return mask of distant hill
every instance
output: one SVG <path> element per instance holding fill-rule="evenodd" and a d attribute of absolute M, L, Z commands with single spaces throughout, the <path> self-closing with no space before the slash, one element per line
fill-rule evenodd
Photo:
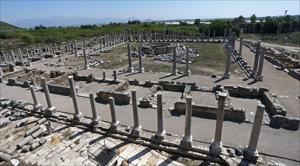
<path fill-rule="evenodd" d="M 18 27 L 8 23 L 1 21 L 0 22 L 0 32 L 4 32 L 17 30 L 22 29 Z"/>

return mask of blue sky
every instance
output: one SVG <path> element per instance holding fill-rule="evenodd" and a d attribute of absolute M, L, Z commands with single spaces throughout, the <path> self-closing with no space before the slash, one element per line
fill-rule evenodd
<path fill-rule="evenodd" d="M 75 1 L 67 0 L 0 0 L 0 19 L 3 21 L 12 22 L 25 19 L 40 18 L 47 18 L 56 16 L 63 17 L 78 17 L 101 18 L 107 17 L 110 18 L 130 18 L 134 17 L 138 19 L 160 19 L 207 18 L 230 17 L 236 17 L 240 15 L 249 16 L 254 13 L 258 16 L 280 15 L 284 15 L 284 10 L 288 10 L 288 14 L 294 15 L 295 14 L 299 14 L 299 0 L 289 1 L 270 0 L 268 1 L 220 1 L 172 0 L 143 0 L 111 0 L 107 1 L 103 0 L 73 0 Z"/>

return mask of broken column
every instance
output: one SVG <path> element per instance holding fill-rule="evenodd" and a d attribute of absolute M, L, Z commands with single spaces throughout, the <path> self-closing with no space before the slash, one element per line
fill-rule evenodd
<path fill-rule="evenodd" d="M 245 159 L 252 161 L 256 161 L 258 159 L 259 155 L 257 150 L 257 146 L 262 123 L 265 107 L 263 104 L 259 103 L 258 102 L 257 109 L 255 115 L 254 122 L 252 126 L 252 129 L 249 143 L 248 147 L 244 150 L 243 157 L 244 155 Z"/>
<path fill-rule="evenodd" d="M 261 49 L 259 59 L 259 63 L 256 76 L 255 75 L 255 80 L 258 81 L 262 81 L 263 79 L 262 70 L 263 72 L 264 58 L 264 53 L 265 53 L 264 49 Z"/>
<path fill-rule="evenodd" d="M 159 140 L 163 140 L 165 137 L 166 132 L 163 128 L 163 107 L 162 96 L 162 92 L 157 92 L 157 132 L 155 136 L 155 138 Z"/>
<path fill-rule="evenodd" d="M 111 118 L 112 122 L 111 120 L 111 125 L 110 129 L 112 130 L 116 130 L 120 123 L 116 118 L 115 106 L 115 102 L 113 97 L 109 97 L 109 102 L 111 113 Z"/>
<path fill-rule="evenodd" d="M 90 93 L 89 96 L 91 105 L 92 113 L 92 123 L 90 124 L 95 125 L 99 124 L 100 118 L 97 114 L 96 109 L 94 94 L 92 93 Z"/>
<path fill-rule="evenodd" d="M 134 70 L 132 66 L 131 59 L 131 54 L 130 47 L 130 43 L 127 43 L 128 53 L 128 66 L 129 64 L 128 69 L 129 72 L 133 72 Z"/>
<path fill-rule="evenodd" d="M 256 43 L 256 49 L 254 63 L 252 73 L 252 77 L 254 77 L 254 79 L 257 73 L 258 64 L 259 60 L 260 51 L 261 45 L 261 40 L 257 40 L 259 41 Z"/>
<path fill-rule="evenodd" d="M 214 139 L 211 145 L 210 146 L 210 152 L 215 155 L 220 155 L 222 151 L 222 144 L 221 140 L 222 134 L 222 130 L 224 115 L 224 111 L 225 101 L 228 95 L 227 92 L 218 92 L 217 96 L 218 104 L 217 120 L 216 122 L 215 135 Z"/>
<path fill-rule="evenodd" d="M 21 49 L 19 48 L 18 50 L 20 55 L 20 59 L 22 63 L 23 67 L 25 65 L 22 53 Z"/>
<path fill-rule="evenodd" d="M 188 95 L 189 96 L 186 96 L 185 114 L 185 129 L 184 136 L 181 141 L 180 145 L 184 146 L 185 147 L 192 147 L 192 143 L 191 126 L 192 109 L 192 97 Z"/>
<path fill-rule="evenodd" d="M 50 91 L 49 93 L 48 85 L 45 78 L 42 78 L 43 89 L 45 94 L 46 100 L 48 107 L 45 112 L 45 113 L 47 116 L 51 116 L 55 113 L 56 109 L 52 104 L 50 96 Z"/>
<path fill-rule="evenodd" d="M 76 91 L 73 79 L 73 76 L 69 76 L 68 78 L 70 86 L 71 97 L 72 97 L 74 107 L 75 113 L 73 117 L 74 121 L 81 121 L 83 117 L 82 113 L 79 110 L 77 99 Z"/>
<path fill-rule="evenodd" d="M 11 50 L 11 55 L 13 62 L 16 62 L 15 55 L 13 50 Z"/>
<path fill-rule="evenodd" d="M 184 74 L 187 76 L 191 75 L 190 74 L 189 64 L 190 60 L 189 53 L 189 47 L 186 47 L 186 63 L 185 61 L 186 65 L 185 72 Z"/>
<path fill-rule="evenodd" d="M 33 100 L 34 104 L 34 108 L 36 109 L 42 106 L 41 105 L 41 104 L 38 103 L 36 95 L 35 87 L 31 85 L 30 88 Z"/>
<path fill-rule="evenodd" d="M 86 51 L 86 49 L 83 49 L 83 52 L 85 64 L 85 69 L 88 69 L 89 67 L 87 56 Z"/>
<path fill-rule="evenodd" d="M 117 71 L 115 70 L 113 70 L 113 78 L 115 82 L 117 79 Z"/>
<path fill-rule="evenodd" d="M 139 49 L 139 73 L 143 73 L 144 71 L 142 60 L 142 50 L 140 45 L 138 49 Z"/>
<path fill-rule="evenodd" d="M 176 56 L 176 46 L 174 46 L 173 49 L 173 66 L 172 73 L 175 77 L 177 75 L 177 71 L 176 64 L 177 63 Z"/>
<path fill-rule="evenodd" d="M 243 42 L 243 38 L 240 38 L 240 43 L 239 52 L 239 56 L 242 56 L 242 52 Z"/>
<path fill-rule="evenodd" d="M 136 90 L 132 90 L 131 93 L 132 91 L 132 100 L 133 112 L 134 126 L 132 127 L 131 134 L 134 136 L 138 136 L 140 135 L 142 130 L 142 126 L 139 123 L 138 108 L 137 103 Z"/>
<path fill-rule="evenodd" d="M 230 78 L 230 70 L 231 56 L 231 52 L 232 48 L 233 47 L 229 46 L 228 47 L 229 52 L 227 52 L 226 59 L 225 70 L 223 78 L 228 79 Z"/>

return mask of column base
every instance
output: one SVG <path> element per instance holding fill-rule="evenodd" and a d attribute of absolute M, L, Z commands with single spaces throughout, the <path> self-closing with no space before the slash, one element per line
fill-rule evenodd
<path fill-rule="evenodd" d="M 79 114 L 74 114 L 73 116 L 73 120 L 76 122 L 80 122 L 83 118 L 83 116 L 81 112 L 77 113 Z"/>
<path fill-rule="evenodd" d="M 130 134 L 136 137 L 140 136 L 140 135 L 142 131 L 142 126 L 141 125 L 137 127 L 133 127 L 131 130 Z"/>
<path fill-rule="evenodd" d="M 176 70 L 173 70 L 172 73 L 173 76 L 176 76 L 178 72 L 177 68 Z"/>
<path fill-rule="evenodd" d="M 223 145 L 222 147 L 222 142 L 212 141 L 214 142 L 210 145 L 209 150 L 210 148 L 210 153 L 214 154 L 215 155 L 220 155 L 222 151 Z"/>
<path fill-rule="evenodd" d="M 190 76 L 191 75 L 191 71 L 189 69 L 187 72 L 186 71 L 184 75 L 186 76 Z"/>
<path fill-rule="evenodd" d="M 256 75 L 254 78 L 255 81 L 263 81 L 263 76 L 261 75 Z"/>
<path fill-rule="evenodd" d="M 95 126 L 99 124 L 100 120 L 99 116 L 98 118 L 94 119 L 92 119 L 91 125 Z"/>
<path fill-rule="evenodd" d="M 140 68 L 142 69 L 139 69 L 139 73 L 144 73 L 144 68 Z"/>
<path fill-rule="evenodd" d="M 34 106 L 33 112 L 35 112 L 41 109 L 42 107 L 42 105 L 38 103 L 38 104 Z"/>
<path fill-rule="evenodd" d="M 110 130 L 115 131 L 117 130 L 119 125 L 121 124 L 119 123 L 121 122 L 117 121 L 113 123 L 111 123 Z"/>
<path fill-rule="evenodd" d="M 165 139 L 166 132 L 164 129 L 163 131 L 159 132 L 156 133 L 154 137 L 155 139 L 160 140 L 160 141 Z"/>
<path fill-rule="evenodd" d="M 244 150 L 243 155 L 245 159 L 249 161 L 256 162 L 258 160 L 259 156 L 258 152 L 256 149 L 255 151 L 249 150 L 248 148 Z"/>
<path fill-rule="evenodd" d="M 130 68 L 128 68 L 128 72 L 134 72 L 134 68 L 132 67 Z"/>
<path fill-rule="evenodd" d="M 187 148 L 191 148 L 192 146 L 192 136 L 187 137 L 185 136 L 184 136 L 181 141 L 180 144 L 182 146 Z"/>
<path fill-rule="evenodd" d="M 230 79 L 230 73 L 224 73 L 224 74 L 223 78 L 226 79 Z"/>
<path fill-rule="evenodd" d="M 56 112 L 56 108 L 53 106 L 50 107 L 45 110 L 46 117 L 47 116 L 51 116 Z"/>

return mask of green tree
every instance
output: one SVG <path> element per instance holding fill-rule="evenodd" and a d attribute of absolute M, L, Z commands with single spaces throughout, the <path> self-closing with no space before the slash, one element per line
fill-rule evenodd
<path fill-rule="evenodd" d="M 195 19 L 194 24 L 196 25 L 200 25 L 201 20 L 199 19 Z"/>
<path fill-rule="evenodd" d="M 256 15 L 254 14 L 252 15 L 251 15 L 250 19 L 252 24 L 256 23 Z"/>

